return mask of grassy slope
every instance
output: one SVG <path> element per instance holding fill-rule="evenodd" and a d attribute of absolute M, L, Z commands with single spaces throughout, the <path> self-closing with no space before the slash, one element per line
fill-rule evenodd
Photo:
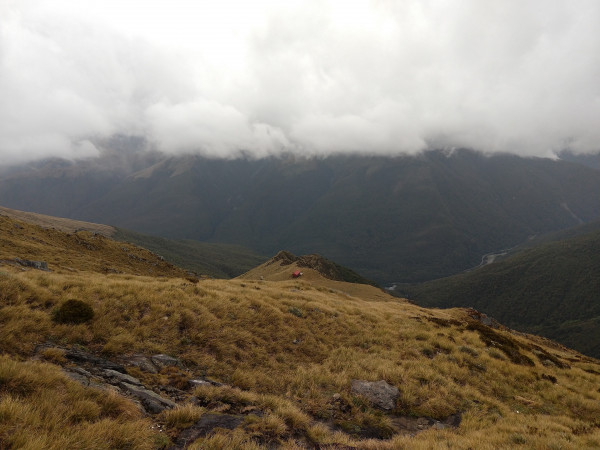
<path fill-rule="evenodd" d="M 4 216 L 0 216 L 0 260 L 14 260 L 15 258 L 47 262 L 50 270 L 59 272 L 90 271 L 105 273 L 126 273 L 140 275 L 171 276 L 184 276 L 186 272 L 164 261 L 158 256 L 145 249 L 129 244 L 115 241 L 100 234 L 87 231 L 80 231 L 72 233 L 67 233 L 54 229 L 47 229 L 30 223 L 17 220 Z"/>
<path fill-rule="evenodd" d="M 221 278 L 229 278 L 237 276 L 263 262 L 265 258 L 246 248 L 234 245 L 213 243 L 206 243 L 190 240 L 175 240 L 146 235 L 132 231 L 105 225 L 15 210 L 0 206 L 0 215 L 46 228 L 53 229 L 69 233 L 84 231 L 109 237 L 119 241 L 130 243 L 147 249 L 162 256 L 167 261 L 180 267 L 198 274 Z"/>
<path fill-rule="evenodd" d="M 266 258 L 242 246 L 226 244 L 208 243 L 191 240 L 175 240 L 152 236 L 117 228 L 113 238 L 122 241 L 130 242 L 150 250 L 162 256 L 170 262 L 200 275 L 207 275 L 218 278 L 229 278 L 237 276 L 263 262 Z"/>
<path fill-rule="evenodd" d="M 400 292 L 425 306 L 451 307 L 456 306 L 471 306 L 487 313 L 509 326 L 547 336 L 593 356 L 600 357 L 600 301 L 600 279 L 598 275 L 600 268 L 600 231 L 596 230 L 582 235 L 563 240 L 547 242 L 519 252 L 500 261 L 473 271 L 454 276 L 417 285 L 400 287 Z"/>
<path fill-rule="evenodd" d="M 75 220 L 22 211 L 7 208 L 0 206 L 0 216 L 4 216 L 21 221 L 47 228 L 53 228 L 64 232 L 87 231 L 100 234 L 111 237 L 115 232 L 115 228 L 110 226 Z"/>
<path fill-rule="evenodd" d="M 579 448 L 600 446 L 600 392 L 600 362 L 539 338 L 489 329 L 470 318 L 466 310 L 428 310 L 387 295 L 368 285 L 356 285 L 324 279 L 310 272 L 302 279 L 281 281 L 255 280 L 204 280 L 194 284 L 185 279 L 95 272 L 96 263 L 77 260 L 71 264 L 85 270 L 43 272 L 3 266 L 0 275 L 0 352 L 6 355 L 0 359 L 0 447 L 58 448 L 74 442 L 93 448 L 158 448 L 161 436 L 151 425 L 156 420 L 165 426 L 167 435 L 206 412 L 255 408 L 265 412 L 263 416 L 250 416 L 237 431 L 222 430 L 196 443 L 192 448 L 260 448 L 269 444 L 295 448 L 334 443 L 361 448 L 511 448 L 518 444 L 534 448 Z M 41 342 L 57 342 L 64 346 L 78 345 L 109 358 L 128 353 L 165 353 L 181 357 L 187 368 L 181 377 L 209 376 L 235 387 L 202 387 L 193 392 L 206 408 L 186 406 L 151 418 L 142 418 L 132 404 L 109 393 L 81 387 L 59 373 L 60 354 L 44 353 L 47 363 L 20 362 Z M 383 414 L 349 391 L 351 379 L 385 380 L 399 388 L 401 395 L 392 414 Z M 412 437 L 395 434 L 395 419 L 401 415 L 444 417 L 460 411 L 464 418 L 458 430 L 431 430 Z M 54 324 L 50 318 L 53 308 L 70 298 L 86 299 L 97 312 L 92 322 L 80 325 Z M 144 377 L 146 385 L 165 384 L 166 373 Z M 360 438 L 360 430 L 393 437 L 385 441 Z M 46 237 L 48 254 L 59 251 L 51 246 L 54 240 Z M 64 404 L 64 410 L 49 409 L 49 404 Z"/>

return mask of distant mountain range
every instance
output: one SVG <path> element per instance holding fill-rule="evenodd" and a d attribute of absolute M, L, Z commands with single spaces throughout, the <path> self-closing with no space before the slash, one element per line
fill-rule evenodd
<path fill-rule="evenodd" d="M 13 208 L 102 223 L 164 237 L 235 244 L 247 247 L 260 254 L 271 255 L 284 248 L 298 254 L 317 253 L 336 261 L 379 283 L 424 281 L 456 273 L 479 264 L 484 254 L 515 246 L 533 236 L 578 225 L 600 218 L 600 171 L 576 162 L 504 155 L 488 156 L 464 149 L 451 152 L 432 151 L 416 156 L 387 157 L 347 156 L 307 159 L 293 154 L 278 158 L 218 160 L 194 156 L 166 157 L 137 150 L 138 142 L 124 139 L 110 143 L 112 150 L 99 159 L 76 162 L 53 161 L 3 172 L 0 176 L 0 204 Z"/>
<path fill-rule="evenodd" d="M 421 305 L 431 307 L 471 306 L 492 316 L 509 327 L 546 336 L 594 357 L 600 357 L 600 221 L 571 230 L 567 233 L 558 233 L 540 240 L 536 245 L 523 249 L 487 266 L 465 273 L 416 285 L 397 286 L 396 293 L 401 296 L 407 296 Z"/>

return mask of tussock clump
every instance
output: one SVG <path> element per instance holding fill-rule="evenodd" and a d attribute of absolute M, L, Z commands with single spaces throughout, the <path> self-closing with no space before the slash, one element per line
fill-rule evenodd
<path fill-rule="evenodd" d="M 66 324 L 79 324 L 88 322 L 92 320 L 94 316 L 94 310 L 89 304 L 83 301 L 75 299 L 69 299 L 54 311 L 53 310 L 52 318 L 54 322 Z"/>

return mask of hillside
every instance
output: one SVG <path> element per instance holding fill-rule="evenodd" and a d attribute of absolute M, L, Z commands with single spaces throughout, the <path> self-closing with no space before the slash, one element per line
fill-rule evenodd
<path fill-rule="evenodd" d="M 87 271 L 103 273 L 121 273 L 139 275 L 168 276 L 186 276 L 185 271 L 166 262 L 159 256 L 145 249 L 129 244 L 115 241 L 98 232 L 84 231 L 65 232 L 52 228 L 46 228 L 0 214 L 0 263 L 25 268 L 28 261 L 45 263 L 50 271 L 60 273 Z M 100 230 L 107 229 L 99 225 Z"/>
<path fill-rule="evenodd" d="M 231 278 L 241 274 L 263 262 L 266 258 L 243 246 L 228 244 L 201 242 L 193 240 L 177 240 L 142 234 L 128 230 L 116 228 L 116 232 L 111 237 L 117 240 L 127 242 L 146 248 L 164 257 L 167 261 L 200 275 L 206 275 L 217 278 Z"/>
<path fill-rule="evenodd" d="M 261 265 L 244 274 L 241 278 L 256 279 L 266 279 L 272 281 L 280 281 L 289 278 L 290 273 L 297 271 L 302 272 L 306 269 L 310 269 L 309 273 L 314 272 L 319 276 L 314 279 L 327 279 L 335 281 L 342 281 L 351 283 L 371 285 L 377 287 L 375 283 L 365 278 L 353 271 L 323 257 L 319 255 L 312 255 L 296 256 L 289 252 L 285 251 L 281 251 L 272 258 Z"/>
<path fill-rule="evenodd" d="M 54 163 L 0 176 L 0 203 L 15 208 L 109 224 L 138 232 L 175 239 L 188 239 L 241 245 L 263 255 L 271 255 L 284 248 L 296 254 L 319 253 L 381 284 L 424 281 L 456 273 L 479 264 L 482 255 L 522 243 L 530 237 L 588 222 L 600 218 L 600 199 L 589 192 L 600 192 L 600 171 L 567 161 L 500 155 L 489 156 L 465 150 L 451 152 L 431 151 L 417 156 L 385 157 L 344 156 L 310 159 L 289 155 L 278 158 L 221 160 L 197 156 L 159 157 L 153 153 L 144 164 L 143 153 L 133 163 L 120 165 L 118 170 L 104 169 L 102 158 L 94 162 Z M 115 163 L 109 158 L 105 165 L 112 168 Z"/>
<path fill-rule="evenodd" d="M 544 238 L 538 245 L 522 250 L 499 261 L 476 270 L 450 277 L 417 285 L 405 285 L 398 287 L 400 295 L 406 295 L 421 305 L 441 307 L 470 306 L 489 314 L 510 327 L 543 335 L 590 355 L 600 358 L 600 277 L 600 230 L 592 224 L 566 234 L 575 236 L 560 240 L 561 235 Z M 586 234 L 577 234 L 590 229 Z"/>
<path fill-rule="evenodd" d="M 60 232 L 1 217 L 2 259 L 42 257 L 49 261 L 50 272 L 1 261 L 0 272 L 0 448 L 268 449 L 279 448 L 414 449 L 449 448 L 596 448 L 600 446 L 600 362 L 543 338 L 514 332 L 469 309 L 436 310 L 423 308 L 393 297 L 372 286 L 332 280 L 307 266 L 301 278 L 291 280 L 289 271 L 299 259 L 281 267 L 281 259 L 234 280 L 191 280 L 159 272 L 148 254 L 127 270 L 131 250 L 111 253 L 111 265 L 125 273 L 105 273 L 98 251 L 84 247 L 77 256 L 77 239 L 100 246 L 104 255 L 124 245 L 104 237 L 77 234 L 59 239 Z"/>
<path fill-rule="evenodd" d="M 201 242 L 190 240 L 175 240 L 142 234 L 132 231 L 105 225 L 15 210 L 0 206 L 0 215 L 43 227 L 70 233 L 85 231 L 142 247 L 161 256 L 166 261 L 199 275 L 209 276 L 219 278 L 232 278 L 263 262 L 266 258 L 259 255 L 244 247 L 233 245 Z"/>

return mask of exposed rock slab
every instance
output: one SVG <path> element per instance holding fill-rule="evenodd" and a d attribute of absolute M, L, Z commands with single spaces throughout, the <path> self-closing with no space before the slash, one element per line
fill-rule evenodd
<path fill-rule="evenodd" d="M 49 271 L 48 265 L 47 262 L 43 261 L 26 260 L 18 258 L 15 258 L 14 261 L 22 266 L 34 268 L 39 270 L 48 271 Z"/>
<path fill-rule="evenodd" d="M 97 357 L 86 352 L 81 350 L 75 349 L 70 349 L 65 353 L 65 357 L 70 360 L 77 363 L 82 364 L 89 364 L 97 368 L 102 369 L 108 369 L 123 373 L 127 373 L 126 372 L 125 368 L 120 364 L 101 358 Z"/>
<path fill-rule="evenodd" d="M 168 408 L 173 408 L 178 405 L 174 402 L 161 396 L 150 390 L 138 385 L 134 385 L 124 382 L 120 382 L 118 385 L 122 390 L 139 400 L 146 411 L 152 414 L 157 414 Z"/>
<path fill-rule="evenodd" d="M 111 380 L 112 384 L 116 384 L 122 382 L 128 383 L 134 385 L 140 385 L 142 384 L 139 379 L 129 375 L 109 369 L 103 369 L 101 375 L 102 377 Z"/>

